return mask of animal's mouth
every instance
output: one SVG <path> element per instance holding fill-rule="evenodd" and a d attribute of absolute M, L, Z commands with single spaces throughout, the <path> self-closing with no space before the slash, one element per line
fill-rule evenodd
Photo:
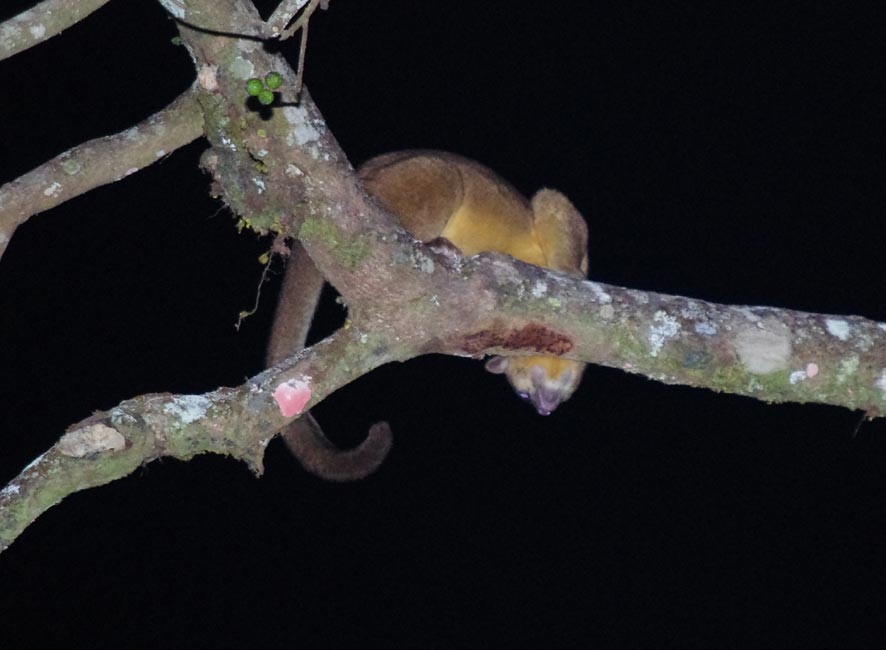
<path fill-rule="evenodd" d="M 561 388 L 557 385 L 552 385 L 545 373 L 544 369 L 537 366 L 532 368 L 531 377 L 533 388 L 528 394 L 521 394 L 521 397 L 530 402 L 535 408 L 538 414 L 544 416 L 550 415 L 560 404 L 563 396 Z"/>

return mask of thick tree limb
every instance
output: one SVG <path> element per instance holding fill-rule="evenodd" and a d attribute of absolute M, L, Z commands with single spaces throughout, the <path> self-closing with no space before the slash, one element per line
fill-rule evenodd
<path fill-rule="evenodd" d="M 202 114 L 196 100 L 196 92 L 192 87 L 162 110 L 136 125 L 120 133 L 95 139 L 72 148 L 15 180 L 0 187 L 0 258 L 8 244 L 16 228 L 34 214 L 48 210 L 92 189 L 118 180 L 161 159 L 173 151 L 191 142 L 202 134 Z"/>
<path fill-rule="evenodd" d="M 488 315 L 483 326 L 464 313 L 472 331 L 458 331 L 454 339 L 442 334 L 443 345 L 433 351 L 451 352 L 450 343 L 467 353 L 508 354 L 529 344 L 531 349 L 641 374 L 664 383 L 686 385 L 753 397 L 768 402 L 815 402 L 862 410 L 870 417 L 886 416 L 886 325 L 856 316 L 831 316 L 779 308 L 724 305 L 689 298 L 623 288 L 588 281 L 580 282 L 517 262 L 485 266 L 479 261 L 484 255 L 466 261 L 473 269 L 463 271 L 463 283 L 457 290 L 473 295 L 470 307 L 465 299 L 458 313 L 469 308 Z M 450 306 L 460 298 L 441 287 L 436 296 Z"/>
<path fill-rule="evenodd" d="M 0 24 L 0 61 L 45 41 L 75 24 L 108 2 L 110 0 L 45 0 L 35 6 Z"/>
<path fill-rule="evenodd" d="M 186 460 L 206 451 L 241 459 L 260 473 L 265 445 L 282 427 L 336 389 L 387 362 L 434 352 L 472 356 L 486 353 L 545 352 L 640 373 L 665 382 L 706 387 L 772 401 L 818 402 L 863 409 L 872 417 L 886 413 L 886 325 L 857 317 L 833 317 L 765 307 L 735 307 L 582 281 L 485 253 L 448 270 L 448 279 L 430 288 L 419 304 L 394 304 L 377 329 L 363 326 L 359 319 L 332 337 L 237 387 L 197 396 L 151 395 L 137 397 L 72 427 L 54 447 L 34 461 L 0 493 L 0 551 L 11 543 L 31 521 L 70 493 L 121 478 L 144 463 L 166 455 Z M 297 413 L 283 414 L 291 399 L 299 403 Z"/>
<path fill-rule="evenodd" d="M 384 323 L 394 337 L 410 336 L 423 341 L 423 352 L 483 354 L 521 351 L 556 354 L 637 372 L 658 380 L 744 394 L 769 401 L 813 401 L 863 409 L 872 417 L 886 412 L 886 325 L 859 318 L 808 314 L 789 310 L 722 306 L 696 300 L 571 281 L 519 263 L 486 265 L 473 261 L 450 260 L 431 254 L 393 226 L 391 218 L 363 193 L 342 153 L 306 91 L 297 106 L 278 107 L 267 119 L 258 120 L 237 97 L 243 95 L 240 59 L 246 55 L 259 72 L 276 68 L 290 81 L 295 75 L 285 62 L 245 43 L 184 29 L 182 33 L 196 60 L 206 65 L 226 60 L 233 65 L 217 65 L 213 97 L 203 104 L 225 106 L 224 119 L 207 119 L 207 137 L 217 145 L 208 166 L 218 179 L 216 189 L 238 214 L 271 216 L 257 226 L 296 234 L 321 271 L 346 299 L 353 322 Z M 227 15 L 256 20 L 246 3 L 231 0 Z M 265 165 L 260 173 L 245 162 L 259 156 Z M 290 206 L 306 206 L 299 213 Z"/>

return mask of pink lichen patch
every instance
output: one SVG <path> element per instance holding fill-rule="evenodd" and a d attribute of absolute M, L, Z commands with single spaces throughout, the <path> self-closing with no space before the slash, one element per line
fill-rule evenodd
<path fill-rule="evenodd" d="M 203 89 L 210 91 L 217 90 L 218 86 L 217 74 L 218 66 L 207 65 L 203 65 L 198 72 L 198 82 Z"/>
<path fill-rule="evenodd" d="M 311 397 L 311 390 L 310 386 L 307 382 L 300 380 L 293 380 L 279 384 L 274 392 L 274 398 L 282 414 L 286 417 L 292 417 L 301 413 Z"/>
<path fill-rule="evenodd" d="M 819 366 L 815 363 L 808 363 L 806 369 L 806 376 L 809 378 L 815 377 L 819 372 Z"/>

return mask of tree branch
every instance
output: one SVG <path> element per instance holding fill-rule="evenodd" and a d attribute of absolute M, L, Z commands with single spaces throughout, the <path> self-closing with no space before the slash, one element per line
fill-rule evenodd
<path fill-rule="evenodd" d="M 780 308 L 724 305 L 694 299 L 576 280 L 488 253 L 468 260 L 459 280 L 437 288 L 434 295 L 449 308 L 461 302 L 454 313 L 441 313 L 437 318 L 459 318 L 470 326 L 452 335 L 434 332 L 443 342 L 437 350 L 452 353 L 452 346 L 467 354 L 512 354 L 526 350 L 562 356 L 643 375 L 664 383 L 685 385 L 748 396 L 768 402 L 815 402 L 862 410 L 871 418 L 886 415 L 886 324 L 859 317 L 816 314 Z M 472 319 L 468 312 L 487 314 L 483 323 Z M 493 258 L 490 266 L 480 263 L 483 257 Z"/>
<path fill-rule="evenodd" d="M 288 38 L 298 27 L 287 30 L 287 26 L 295 17 L 302 8 L 310 2 L 314 1 L 315 6 L 317 4 L 316 0 L 283 0 L 274 11 L 267 21 L 268 27 L 272 34 L 289 33 L 282 38 Z"/>
<path fill-rule="evenodd" d="M 45 0 L 37 5 L 0 24 L 0 61 L 45 41 L 75 24 L 108 2 L 110 0 Z"/>
<path fill-rule="evenodd" d="M 811 401 L 864 409 L 871 417 L 886 413 L 886 326 L 862 318 L 819 315 L 764 307 L 732 307 L 679 297 L 578 282 L 535 267 L 499 259 L 492 266 L 480 263 L 487 255 L 468 261 L 447 258 L 422 248 L 362 191 L 348 163 L 306 90 L 297 106 L 282 105 L 260 120 L 243 99 L 242 58 L 248 45 L 182 28 L 182 36 L 203 66 L 229 61 L 216 67 L 217 85 L 203 103 L 221 116 L 207 119 L 207 137 L 216 145 L 206 164 L 217 180 L 215 189 L 237 214 L 250 215 L 250 226 L 297 235 L 319 269 L 346 299 L 353 323 L 385 324 L 394 340 L 413 339 L 417 352 L 480 355 L 487 353 L 553 354 L 637 372 L 658 380 L 732 392 L 770 401 Z M 275 68 L 290 80 L 295 75 L 283 60 L 250 47 L 249 62 L 260 73 Z M 231 0 L 226 12 L 246 16 L 249 10 L 243 2 Z M 264 165 L 258 172 L 251 162 L 258 157 Z M 220 3 L 207 3 L 207 9 L 221 10 Z"/>
<path fill-rule="evenodd" d="M 206 452 L 227 455 L 244 461 L 257 475 L 262 472 L 262 460 L 266 444 L 283 426 L 339 388 L 376 367 L 397 358 L 396 349 L 376 333 L 354 328 L 341 331 L 284 362 L 256 376 L 237 388 L 223 388 L 201 395 L 148 394 L 125 401 L 109 411 L 97 413 L 70 428 L 53 447 L 33 461 L 0 492 L 0 552 L 9 546 L 28 525 L 44 512 L 72 493 L 105 484 L 129 474 L 143 464 L 162 457 L 172 457 L 185 460 Z M 283 413 L 294 405 L 299 406 L 298 413 Z"/>
<path fill-rule="evenodd" d="M 164 455 L 185 459 L 207 451 L 239 457 L 260 473 L 264 446 L 277 431 L 337 388 L 385 363 L 432 352 L 478 357 L 490 353 L 558 355 L 635 372 L 663 382 L 706 387 L 772 401 L 820 402 L 864 410 L 871 418 L 886 413 L 886 325 L 855 316 L 829 316 L 765 307 L 730 306 L 582 281 L 488 253 L 465 259 L 428 249 L 398 227 L 394 219 L 364 194 L 349 164 L 306 90 L 296 105 L 291 94 L 270 111 L 258 112 L 246 101 L 245 79 L 275 70 L 291 81 L 296 75 L 283 59 L 256 46 L 253 41 L 181 27 L 182 37 L 199 67 L 197 97 L 211 148 L 202 163 L 214 176 L 214 188 L 248 227 L 298 236 L 317 266 L 349 303 L 349 322 L 338 334 L 236 387 L 198 396 L 149 395 L 134 399 L 74 426 L 53 448 L 32 463 L 0 493 L 0 550 L 9 544 L 34 518 L 70 493 L 124 476 L 142 463 Z M 261 20 L 244 0 L 188 0 L 188 12 L 250 30 Z"/>
<path fill-rule="evenodd" d="M 202 114 L 196 100 L 196 93 L 193 86 L 165 108 L 137 125 L 117 134 L 94 139 L 72 148 L 15 180 L 0 187 L 0 258 L 8 244 L 16 228 L 34 214 L 48 210 L 96 187 L 116 181 L 163 158 L 168 154 L 194 140 L 202 134 Z"/>

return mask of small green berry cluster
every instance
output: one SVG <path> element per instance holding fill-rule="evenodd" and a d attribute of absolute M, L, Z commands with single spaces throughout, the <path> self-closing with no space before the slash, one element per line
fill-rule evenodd
<path fill-rule="evenodd" d="M 282 85 L 282 76 L 277 72 L 269 72 L 263 80 L 255 78 L 248 79 L 246 87 L 249 95 L 257 97 L 258 101 L 263 105 L 269 105 L 273 103 L 274 99 L 274 91 Z"/>

